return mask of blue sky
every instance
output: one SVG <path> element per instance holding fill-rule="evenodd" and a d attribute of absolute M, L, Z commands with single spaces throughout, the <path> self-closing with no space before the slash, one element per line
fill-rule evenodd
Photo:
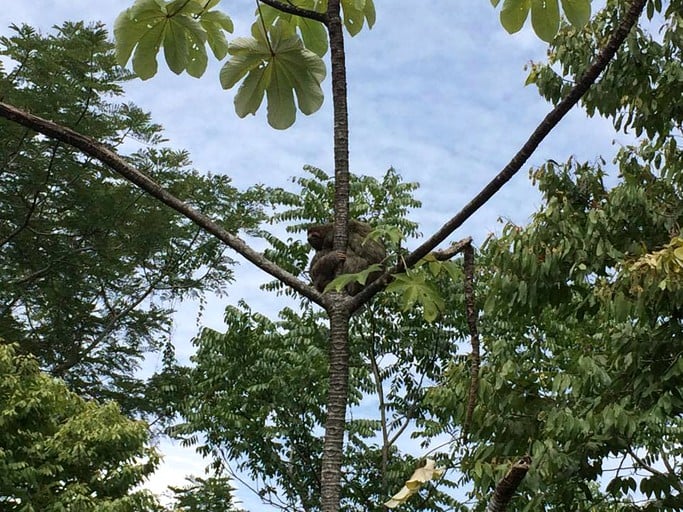
<path fill-rule="evenodd" d="M 376 0 L 377 26 L 347 41 L 351 168 L 354 173 L 381 176 L 391 165 L 407 180 L 422 184 L 416 195 L 424 207 L 413 215 L 427 236 L 454 214 L 507 163 L 549 109 L 533 87 L 524 87 L 526 63 L 544 58 L 545 45 L 527 28 L 512 37 L 503 30 L 489 1 L 470 2 L 439 0 Z M 214 63 L 200 80 L 167 72 L 162 58 L 159 75 L 146 82 L 136 81 L 127 87 L 127 99 L 152 112 L 154 121 L 163 124 L 170 146 L 188 149 L 198 170 L 229 174 L 239 188 L 259 182 L 287 187 L 291 176 L 301 174 L 302 165 L 310 164 L 332 173 L 332 121 L 329 78 L 324 85 L 326 99 L 322 109 L 310 117 L 299 115 L 294 126 L 285 132 L 269 128 L 262 113 L 239 120 L 233 110 L 233 91 L 223 91 L 218 81 L 219 63 Z M 601 154 L 609 161 L 618 144 L 631 142 L 624 134 L 616 134 L 608 122 L 599 118 L 589 119 L 578 109 L 568 115 L 515 178 L 451 238 L 458 239 L 471 235 L 479 245 L 489 232 L 497 230 L 499 216 L 523 224 L 541 201 L 526 177 L 530 166 L 543 163 L 548 157 L 563 163 L 571 156 L 591 161 Z M 103 21 L 110 29 L 117 14 L 134 0 L 24 0 L 4 3 L 0 16 L 0 34 L 8 34 L 7 25 L 25 22 L 44 31 L 67 20 Z M 273 315 L 284 304 L 257 289 L 269 277 L 243 262 L 237 272 L 237 283 L 227 298 L 210 302 L 202 323 L 220 330 L 224 306 L 243 298 L 256 310 Z M 204 463 L 190 451 L 163 442 L 166 463 L 151 484 L 156 491 L 170 484 L 179 484 L 187 473 L 201 474 Z M 196 333 L 195 305 L 183 305 L 173 337 L 183 360 L 191 354 L 190 338 Z M 235 20 L 235 36 L 246 35 L 253 19 L 254 1 L 225 0 L 218 6 Z M 264 510 L 248 492 L 238 492 L 247 509 Z"/>

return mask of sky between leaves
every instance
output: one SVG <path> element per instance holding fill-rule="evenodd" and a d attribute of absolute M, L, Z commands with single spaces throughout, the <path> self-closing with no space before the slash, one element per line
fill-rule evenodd
<path fill-rule="evenodd" d="M 409 0 L 376 0 L 377 22 L 374 28 L 347 40 L 351 171 L 380 177 L 392 165 L 407 180 L 422 184 L 416 195 L 424 207 L 413 215 L 427 236 L 460 209 L 507 163 L 549 109 L 532 87 L 524 87 L 526 62 L 543 59 L 546 46 L 527 27 L 513 37 L 506 33 L 489 1 L 467 2 L 436 0 L 415 3 Z M 263 112 L 239 120 L 232 107 L 235 90 L 223 91 L 217 78 L 221 63 L 212 62 L 202 79 L 173 75 L 160 60 L 159 74 L 148 82 L 134 81 L 127 86 L 127 99 L 152 112 L 154 121 L 163 125 L 171 147 L 188 149 L 198 170 L 229 174 L 239 188 L 261 182 L 289 188 L 289 177 L 300 174 L 304 163 L 332 172 L 332 109 L 329 77 L 324 83 L 325 101 L 321 110 L 309 117 L 298 114 L 296 124 L 284 132 L 269 128 Z M 604 119 L 589 119 L 575 109 L 542 145 L 518 176 L 454 235 L 453 240 L 471 235 L 478 246 L 489 232 L 497 230 L 499 216 L 523 224 L 539 203 L 539 196 L 531 187 L 525 171 L 549 158 L 562 162 L 571 156 L 590 161 L 603 154 L 609 162 L 617 144 L 630 142 L 625 134 L 616 134 Z M 115 17 L 134 0 L 27 0 L 4 3 L 0 12 L 0 35 L 9 34 L 8 25 L 27 23 L 45 32 L 67 20 L 103 21 L 111 31 Z M 274 317 L 284 304 L 257 289 L 269 277 L 244 262 L 237 270 L 237 280 L 228 298 L 209 302 L 202 324 L 221 330 L 224 307 L 243 298 L 256 310 Z M 187 473 L 201 474 L 204 464 L 193 451 L 164 442 L 165 463 L 149 485 L 156 491 L 180 484 Z M 192 350 L 190 339 L 197 332 L 195 304 L 182 305 L 173 339 L 180 359 L 186 361 Z M 234 36 L 248 35 L 254 12 L 253 0 L 223 2 L 218 7 L 229 13 L 235 24 Z M 240 489 L 238 496 L 248 510 L 266 510 L 250 492 Z M 419 457 L 419 447 L 409 444 L 401 446 Z M 150 370 L 159 362 L 150 361 Z"/>

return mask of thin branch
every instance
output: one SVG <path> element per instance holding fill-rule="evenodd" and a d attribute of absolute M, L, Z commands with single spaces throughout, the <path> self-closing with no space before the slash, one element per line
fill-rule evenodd
<path fill-rule="evenodd" d="M 257 0 L 282 12 L 321 22 L 326 25 L 327 23 L 327 17 L 325 13 L 321 13 L 298 7 L 294 5 L 276 0 Z"/>
<path fill-rule="evenodd" d="M 468 247 L 471 249 L 472 237 L 467 237 L 459 241 L 451 244 L 451 246 L 445 249 L 437 251 L 432 252 L 436 259 L 440 261 L 444 261 L 452 259 L 456 255 L 461 252 L 466 251 Z"/>
<path fill-rule="evenodd" d="M 388 464 L 389 437 L 386 413 L 386 406 L 383 385 L 383 381 L 377 358 L 375 346 L 374 328 L 372 338 L 370 341 L 370 355 L 369 357 L 373 376 L 375 381 L 375 385 L 378 398 L 378 407 L 380 415 L 382 442 L 382 465 L 381 469 L 382 481 L 382 489 L 386 489 L 386 472 Z M 374 316 L 371 316 L 371 321 L 374 325 Z M 363 334 L 361 331 L 361 337 L 364 338 Z"/>
<path fill-rule="evenodd" d="M 101 162 L 138 187 L 184 216 L 229 246 L 259 268 L 278 279 L 322 307 L 326 302 L 321 294 L 311 286 L 303 282 L 250 247 L 240 238 L 232 234 L 205 215 L 196 210 L 169 192 L 156 182 L 130 165 L 121 157 L 102 144 L 71 129 L 21 110 L 6 103 L 0 102 L 0 116 L 70 145 Z"/>
<path fill-rule="evenodd" d="M 465 281 L 464 285 L 465 293 L 466 313 L 467 323 L 470 331 L 472 351 L 470 355 L 470 385 L 468 395 L 468 401 L 462 435 L 463 442 L 467 440 L 467 436 L 470 429 L 476 403 L 479 385 L 479 371 L 481 359 L 480 352 L 480 343 L 477 322 L 478 312 L 476 308 L 474 289 L 474 251 L 471 244 L 465 247 L 464 256 L 464 265 Z"/>

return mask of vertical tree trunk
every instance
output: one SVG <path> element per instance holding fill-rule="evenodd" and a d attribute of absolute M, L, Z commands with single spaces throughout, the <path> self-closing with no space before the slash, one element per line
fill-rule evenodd
<path fill-rule="evenodd" d="M 329 0 L 327 15 L 328 20 L 327 24 L 330 43 L 332 91 L 334 115 L 334 159 L 335 171 L 334 224 L 335 230 L 334 249 L 345 251 L 348 238 L 349 192 L 349 143 L 346 72 L 343 27 L 340 15 L 340 7 L 339 0 Z"/>
<path fill-rule="evenodd" d="M 339 508 L 341 488 L 341 468 L 343 460 L 343 447 L 345 427 L 345 419 L 348 394 L 349 366 L 349 356 L 348 339 L 349 317 L 348 311 L 341 300 L 329 310 L 330 322 L 330 338 L 329 385 L 326 423 L 323 450 L 321 482 L 321 499 L 323 512 L 337 512 Z"/>
<path fill-rule="evenodd" d="M 321 488 L 322 512 L 335 512 L 339 511 L 341 488 L 341 470 L 343 459 L 343 450 L 346 410 L 348 397 L 349 359 L 348 334 L 350 313 L 346 304 L 347 296 L 335 293 L 328 295 L 329 302 L 326 308 L 330 319 L 329 376 L 329 387 L 322 461 Z M 334 250 L 346 251 L 348 236 L 349 198 L 349 164 L 347 92 L 343 29 L 340 13 L 340 0 L 328 0 L 327 25 L 330 43 L 332 90 L 334 114 L 334 152 L 335 174 L 334 221 Z"/>

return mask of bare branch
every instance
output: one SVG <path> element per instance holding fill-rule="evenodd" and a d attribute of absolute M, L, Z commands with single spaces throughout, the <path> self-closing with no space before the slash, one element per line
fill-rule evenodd
<path fill-rule="evenodd" d="M 100 161 L 123 177 L 190 220 L 200 227 L 226 244 L 261 269 L 289 286 L 314 302 L 322 306 L 325 302 L 322 295 L 311 286 L 300 280 L 248 246 L 243 240 L 232 234 L 205 215 L 196 210 L 166 190 L 156 182 L 130 165 L 121 157 L 104 145 L 71 129 L 23 111 L 6 103 L 0 102 L 0 116 L 75 147 L 84 153 Z"/>
<path fill-rule="evenodd" d="M 276 9 L 282 12 L 321 22 L 322 24 L 327 24 L 327 17 L 325 13 L 321 13 L 298 7 L 290 3 L 285 3 L 278 0 L 259 0 L 259 1 Z"/>
<path fill-rule="evenodd" d="M 452 243 L 450 247 L 442 250 L 432 252 L 436 259 L 440 261 L 444 261 L 448 260 L 452 258 L 459 253 L 464 251 L 466 252 L 468 248 L 471 249 L 472 237 L 467 237 L 459 241 Z"/>

